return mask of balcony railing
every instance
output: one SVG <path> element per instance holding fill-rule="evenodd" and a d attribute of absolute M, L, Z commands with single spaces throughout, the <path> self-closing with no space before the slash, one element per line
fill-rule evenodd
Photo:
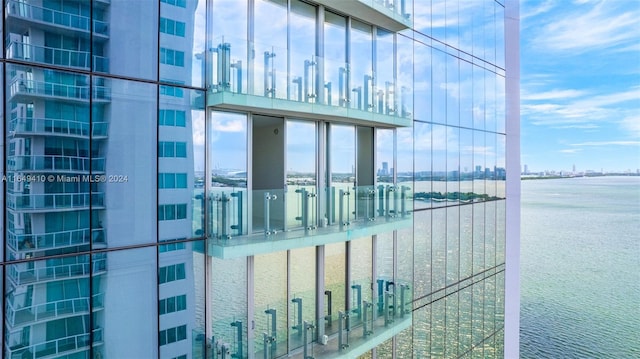
<path fill-rule="evenodd" d="M 51 356 L 51 357 L 66 353 L 83 349 L 87 349 L 92 345 L 91 341 L 91 337 L 89 333 L 85 333 L 66 337 L 30 345 L 6 343 L 6 352 L 9 359 L 34 359 Z M 102 328 L 97 328 L 92 331 L 94 344 L 103 341 L 103 332 Z"/>
<path fill-rule="evenodd" d="M 108 36 L 109 32 L 109 25 L 106 21 L 93 20 L 93 26 L 90 26 L 91 20 L 89 17 L 46 8 L 29 4 L 23 1 L 17 0 L 8 0 L 6 6 L 7 15 L 55 25 L 88 32 L 92 27 L 93 33 L 101 35 Z"/>
<path fill-rule="evenodd" d="M 411 89 L 391 79 L 384 80 L 375 78 L 371 68 L 359 63 L 350 64 L 308 54 L 297 53 L 287 49 L 231 37 L 221 37 L 214 40 L 216 46 L 211 49 L 212 76 L 209 81 L 210 87 L 209 105 L 225 108 L 242 108 L 251 107 L 275 109 L 280 111 L 303 112 L 311 115 L 348 119 L 373 121 L 395 126 L 409 126 L 411 118 Z M 257 54 L 250 60 L 252 64 L 247 64 L 246 51 Z M 251 96 L 250 100 L 245 96 Z"/>
<path fill-rule="evenodd" d="M 105 169 L 105 158 L 91 158 L 76 156 L 48 155 L 31 155 L 27 156 L 7 156 L 7 169 L 10 171 L 25 171 L 48 172 L 59 172 L 86 173 L 95 172 L 102 173 Z"/>
<path fill-rule="evenodd" d="M 90 52 L 39 46 L 15 41 L 10 43 L 7 49 L 6 56 L 11 59 L 29 61 L 38 63 L 85 69 L 89 69 L 91 65 L 91 56 Z M 95 71 L 104 72 L 108 72 L 108 58 L 94 55 L 93 58 L 93 67 Z"/>
<path fill-rule="evenodd" d="M 14 135 L 19 134 L 38 134 L 49 135 L 54 134 L 59 135 L 88 137 L 106 137 L 108 134 L 108 122 L 94 122 L 92 123 L 72 120 L 43 118 L 27 118 L 20 117 L 11 120 L 9 124 L 9 133 Z"/>
<path fill-rule="evenodd" d="M 10 266 L 8 277 L 12 280 L 15 285 L 18 286 L 37 282 L 64 279 L 73 277 L 89 275 L 90 271 L 90 264 L 86 261 L 82 261 L 82 257 L 75 257 L 78 258 L 76 263 L 65 264 L 37 267 L 41 262 L 36 262 L 36 268 L 28 268 L 26 263 L 17 264 Z M 93 260 L 93 274 L 104 271 L 106 267 L 106 258 L 101 257 Z"/>
<path fill-rule="evenodd" d="M 91 229 L 85 228 L 83 229 L 69 230 L 50 233 L 36 234 L 15 234 L 11 230 L 7 232 L 7 243 L 9 247 L 15 251 L 24 252 L 32 252 L 36 251 L 63 248 L 75 246 L 88 245 L 92 243 L 104 244 L 106 236 L 103 228 L 99 228 Z"/>
<path fill-rule="evenodd" d="M 91 207 L 104 207 L 104 193 L 100 192 L 95 192 L 91 193 L 56 193 L 34 194 L 20 194 L 8 193 L 6 197 L 7 207 L 16 210 L 25 210 L 38 211 L 78 209 L 88 209 Z"/>
<path fill-rule="evenodd" d="M 354 187 L 349 184 L 338 183 L 333 186 L 325 189 L 321 195 L 326 208 L 320 208 L 319 197 L 315 192 L 315 186 L 299 186 L 289 185 L 287 189 L 248 191 L 242 188 L 222 187 L 210 189 L 208 198 L 211 253 L 217 257 L 230 258 L 345 241 L 363 236 L 386 232 L 402 228 L 411 224 L 412 193 L 410 187 L 406 186 L 383 185 Z"/>
<path fill-rule="evenodd" d="M 104 296 L 103 292 L 90 297 L 78 298 L 55 301 L 19 308 L 14 308 L 14 304 L 8 299 L 6 303 L 6 319 L 12 326 L 21 325 L 52 319 L 56 319 L 63 316 L 87 313 L 90 307 L 94 310 L 103 308 Z"/>
<path fill-rule="evenodd" d="M 103 86 L 94 86 L 91 92 L 89 86 L 81 85 L 70 85 L 52 82 L 29 80 L 17 78 L 9 86 L 11 96 L 21 95 L 36 96 L 47 96 L 77 100 L 88 100 L 90 92 L 93 100 L 101 100 L 108 101 L 111 97 L 110 88 Z"/>

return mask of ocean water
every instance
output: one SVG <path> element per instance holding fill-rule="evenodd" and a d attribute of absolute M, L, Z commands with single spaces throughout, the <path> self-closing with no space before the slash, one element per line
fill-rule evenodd
<path fill-rule="evenodd" d="M 640 177 L 596 177 L 584 178 L 522 181 L 521 274 L 521 358 L 640 358 Z"/>

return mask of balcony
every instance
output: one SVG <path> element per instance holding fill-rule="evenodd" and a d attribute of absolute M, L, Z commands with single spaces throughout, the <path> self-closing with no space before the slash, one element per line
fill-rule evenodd
<path fill-rule="evenodd" d="M 351 286 L 354 295 L 350 301 L 351 307 L 344 310 L 333 310 L 326 302 L 323 318 L 318 321 L 311 317 L 303 318 L 303 302 L 301 298 L 280 299 L 270 303 L 264 308 L 256 312 L 257 317 L 250 318 L 254 332 L 253 358 L 269 358 L 284 357 L 304 359 L 311 358 L 357 358 L 409 328 L 412 324 L 411 306 L 412 298 L 411 288 L 406 282 L 378 279 L 376 285 L 369 282 Z M 232 357 L 245 357 L 243 351 L 248 348 L 244 319 L 242 315 L 213 322 L 213 339 L 209 348 Z M 286 313 L 292 309 L 299 314 L 289 319 Z M 342 306 L 344 298 L 334 299 L 334 304 Z M 370 292 L 366 295 L 360 290 L 366 288 Z M 377 288 L 373 293 L 367 288 Z M 261 318 L 263 309 L 266 316 Z M 287 348 L 291 348 L 291 352 L 287 352 Z M 288 320 L 292 321 L 283 325 Z"/>
<path fill-rule="evenodd" d="M 323 194 L 327 208 L 327 217 L 320 219 L 317 214 L 319 208 L 318 197 L 313 186 L 288 186 L 288 190 L 260 190 L 248 191 L 244 189 L 219 187 L 210 190 L 208 202 L 210 216 L 209 253 L 218 258 L 234 258 L 348 241 L 354 239 L 411 227 L 412 223 L 411 208 L 412 195 L 409 187 L 388 185 L 353 187 L 343 184 L 325 189 Z"/>
<path fill-rule="evenodd" d="M 408 12 L 412 2 L 409 0 L 314 0 L 318 3 L 363 20 L 382 27 L 392 31 L 400 31 L 411 27 L 411 16 Z"/>
<path fill-rule="evenodd" d="M 89 70 L 91 66 L 91 60 L 93 60 L 93 67 L 94 71 L 103 72 L 108 72 L 108 67 L 109 63 L 108 58 L 94 55 L 92 59 L 90 52 L 84 51 L 69 50 L 35 45 L 14 41 L 9 44 L 6 53 L 6 57 L 10 59 L 28 61 L 37 63 Z"/>
<path fill-rule="evenodd" d="M 7 167 L 8 171 L 30 171 L 40 173 L 54 173 L 89 174 L 104 173 L 105 169 L 105 158 L 91 158 L 76 156 L 48 155 L 32 155 L 28 156 L 7 156 Z M 82 182 L 79 178 L 77 182 Z"/>
<path fill-rule="evenodd" d="M 18 286 L 47 281 L 51 281 L 81 276 L 88 276 L 91 272 L 94 274 L 104 272 L 106 268 L 106 257 L 98 257 L 93 260 L 91 271 L 87 256 L 76 256 L 76 263 L 70 263 L 64 264 L 39 266 L 39 264 L 48 264 L 44 261 L 35 262 L 35 268 L 29 268 L 29 263 L 22 263 L 11 265 L 8 271 L 8 278 L 12 281 L 13 285 Z"/>
<path fill-rule="evenodd" d="M 104 193 L 100 192 L 95 192 L 91 193 L 55 193 L 33 194 L 23 194 L 7 193 L 6 200 L 6 204 L 8 208 L 18 211 L 37 212 L 45 212 L 59 210 L 75 210 L 104 208 Z"/>
<path fill-rule="evenodd" d="M 54 135 L 68 137 L 92 139 L 99 139 L 106 138 L 108 134 L 108 122 L 94 122 L 92 123 L 72 120 L 43 118 L 25 118 L 22 117 L 13 119 L 9 123 L 9 136 L 25 136 L 40 135 L 47 136 Z"/>
<path fill-rule="evenodd" d="M 109 33 L 109 23 L 104 21 L 94 20 L 92 26 L 90 17 L 65 12 L 46 8 L 29 4 L 23 1 L 17 0 L 8 0 L 6 6 L 6 16 L 15 18 L 16 20 L 20 20 L 39 23 L 50 26 L 60 27 L 75 31 L 89 32 L 91 29 L 94 35 L 104 37 L 108 37 Z"/>
<path fill-rule="evenodd" d="M 88 298 L 86 297 L 62 300 L 38 304 L 26 307 L 14 308 L 12 301 L 7 300 L 5 313 L 7 322 L 13 327 L 23 325 L 27 325 L 39 322 L 58 319 L 64 317 L 88 313 L 91 305 L 94 311 L 103 308 L 104 296 L 103 292 Z"/>
<path fill-rule="evenodd" d="M 390 81 L 382 81 L 377 83 L 370 69 L 361 68 L 359 64 L 336 63 L 311 54 L 297 54 L 286 49 L 230 38 L 219 38 L 213 41 L 219 45 L 211 49 L 212 69 L 207 104 L 214 107 L 233 110 L 256 111 L 267 114 L 322 120 L 331 120 L 355 124 L 376 125 L 383 127 L 406 127 L 412 124 L 410 109 L 410 89 Z M 246 64 L 245 54 L 247 50 L 256 54 L 250 65 Z"/>
<path fill-rule="evenodd" d="M 20 343 L 7 343 L 5 349 L 6 357 L 10 359 L 33 359 L 52 358 L 75 353 L 88 349 L 92 345 L 90 333 L 85 333 L 66 337 L 31 345 Z M 97 328 L 92 331 L 93 335 L 93 345 L 100 344 L 103 342 L 103 332 L 102 328 Z"/>
<path fill-rule="evenodd" d="M 110 87 L 102 86 L 94 86 L 90 92 L 90 86 L 84 85 L 70 85 L 52 82 L 29 80 L 19 78 L 15 78 L 9 86 L 9 93 L 11 97 L 19 97 L 25 101 L 29 101 L 29 97 L 38 96 L 48 97 L 68 100 L 85 102 L 89 100 L 90 93 L 94 100 L 101 101 L 109 101 L 111 97 Z"/>
<path fill-rule="evenodd" d="M 45 250 L 66 248 L 94 244 L 104 244 L 106 236 L 103 228 L 92 229 L 84 228 L 81 229 L 62 231 L 50 233 L 34 234 L 16 234 L 10 230 L 7 233 L 7 243 L 8 247 L 17 252 L 33 252 Z"/>

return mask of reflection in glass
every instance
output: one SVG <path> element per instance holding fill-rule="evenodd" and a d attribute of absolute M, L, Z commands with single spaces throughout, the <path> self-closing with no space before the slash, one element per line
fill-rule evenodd
<path fill-rule="evenodd" d="M 412 109 L 414 105 L 413 96 L 414 91 L 413 76 L 414 69 L 413 66 L 414 61 L 413 52 L 413 41 L 408 37 L 397 35 L 397 53 L 396 94 L 396 115 L 402 117 L 411 117 Z M 423 62 L 418 62 L 422 65 L 419 67 L 429 68 L 430 64 Z"/>
<path fill-rule="evenodd" d="M 372 256 L 372 241 L 370 237 L 364 237 L 350 242 L 351 268 L 351 273 L 350 294 L 350 301 L 349 305 L 352 315 L 350 318 L 350 326 L 356 326 L 362 324 L 364 311 L 364 302 L 372 303 Z"/>
<path fill-rule="evenodd" d="M 351 25 L 350 40 L 351 57 L 350 61 L 351 67 L 350 75 L 351 97 L 351 108 L 367 111 L 373 111 L 375 104 L 375 93 L 372 58 L 373 51 L 372 44 L 372 30 L 371 26 L 352 19 Z"/>
<path fill-rule="evenodd" d="M 89 19 L 93 20 L 92 48 L 94 57 L 94 67 L 95 71 L 124 76 L 153 80 L 157 80 L 158 70 L 158 55 L 159 51 L 158 40 L 159 21 L 158 16 L 148 16 L 148 14 L 158 14 L 160 2 L 150 1 L 137 2 L 135 6 L 124 6 L 129 5 L 127 0 L 110 0 L 110 2 L 98 1 L 92 2 L 92 13 L 83 14 L 88 25 Z M 115 24 L 135 24 L 136 31 L 121 31 Z M 76 11 L 70 3 L 62 2 L 65 10 L 72 13 Z M 53 19 L 63 18 L 70 18 L 67 16 L 53 16 Z M 189 6 L 195 6 L 196 1 L 188 1 Z M 55 2 L 46 1 L 42 4 L 55 4 Z M 189 11 L 194 12 L 193 7 Z"/>
<path fill-rule="evenodd" d="M 395 42 L 393 33 L 377 27 L 376 32 L 376 55 L 375 74 L 375 92 L 373 102 L 375 112 L 391 115 L 397 115 L 398 109 L 398 98 L 394 69 L 395 63 L 394 48 Z"/>
<path fill-rule="evenodd" d="M 160 80 L 180 81 L 187 85 L 203 87 L 205 39 L 206 26 L 205 22 L 206 14 L 206 1 L 184 1 L 184 10 L 176 12 L 176 6 L 172 6 L 165 2 L 161 2 L 160 11 L 159 35 L 160 43 Z"/>
<path fill-rule="evenodd" d="M 319 72 L 320 60 L 316 56 L 316 50 L 315 37 L 316 25 L 315 21 L 316 15 L 316 8 L 299 0 L 292 0 L 291 5 L 289 30 L 290 36 L 290 58 L 289 75 L 291 82 L 287 87 L 289 90 L 288 98 L 295 101 L 315 103 L 320 94 L 319 93 L 320 89 L 316 82 Z"/>
<path fill-rule="evenodd" d="M 485 266 L 484 262 L 485 260 L 485 203 L 473 203 L 473 275 L 477 274 L 484 270 Z"/>
<path fill-rule="evenodd" d="M 56 355 L 63 355 L 75 352 L 83 352 L 88 355 L 90 348 L 90 337 L 91 325 L 89 320 L 92 296 L 90 292 L 91 259 L 89 255 L 75 256 L 42 260 L 35 260 L 6 266 L 5 279 L 6 286 L 5 301 L 5 358 Z M 104 274 L 106 258 L 103 254 L 100 259 L 95 259 L 93 264 L 100 266 L 94 269 L 94 274 Z"/>
<path fill-rule="evenodd" d="M 414 280 L 413 285 L 414 298 L 420 298 L 432 292 L 431 277 L 432 279 L 432 265 L 433 261 L 432 256 L 431 235 L 432 231 L 431 218 L 431 211 L 417 211 L 415 221 L 416 227 L 413 247 L 414 259 L 414 263 L 424 263 L 415 267 L 413 275 Z"/>
<path fill-rule="evenodd" d="M 194 236 L 204 236 L 204 156 L 204 96 L 202 92 L 184 89 L 186 101 L 178 101 L 161 96 L 158 114 L 158 141 L 166 147 L 166 143 L 184 143 L 186 152 L 184 157 L 159 157 L 158 162 L 158 201 L 161 206 L 177 203 L 186 207 L 186 215 L 184 219 L 178 220 L 164 220 L 159 222 L 159 241 L 166 241 L 190 238 Z M 196 103 L 192 105 L 191 98 L 196 99 Z"/>
<path fill-rule="evenodd" d="M 254 40 L 252 52 L 256 55 L 253 63 L 254 71 L 254 90 L 253 94 L 273 98 L 287 98 L 287 75 L 287 0 L 256 0 L 254 11 L 255 18 L 254 25 Z"/>
<path fill-rule="evenodd" d="M 346 252 L 344 243 L 337 243 L 335 244 L 325 245 L 324 250 L 325 254 L 324 261 L 325 270 L 324 277 L 325 284 L 324 299 L 325 303 L 324 314 L 325 335 L 330 335 L 338 332 L 339 322 L 339 312 L 345 310 L 345 288 Z"/>
<path fill-rule="evenodd" d="M 346 57 L 346 21 L 345 17 L 326 11 L 325 13 L 324 34 L 324 70 L 325 104 L 336 106 L 347 106 L 351 97 L 351 93 L 349 85 L 349 75 Z"/>
<path fill-rule="evenodd" d="M 232 0 L 214 0 L 209 13 L 212 34 L 211 39 L 212 43 L 208 46 L 211 50 L 210 56 L 211 60 L 210 71 L 212 77 L 209 81 L 215 91 L 230 91 L 240 93 L 247 93 L 248 83 L 247 84 L 248 62 L 248 36 L 246 32 L 247 26 L 248 2 Z M 197 3 L 205 4 L 204 0 Z"/>
<path fill-rule="evenodd" d="M 162 144 L 173 150 L 179 148 L 180 141 L 158 142 L 155 129 L 158 114 L 156 98 L 157 94 L 157 86 L 151 84 L 98 77 L 93 77 L 93 87 L 92 122 L 108 126 L 108 135 L 92 137 L 92 174 L 105 174 L 109 180 L 101 183 L 92 183 L 93 201 L 92 226 L 95 235 L 94 246 L 107 246 L 111 247 L 156 242 L 156 217 L 161 208 L 156 206 L 157 191 L 154 185 L 157 179 L 156 161 L 148 160 L 157 156 L 177 156 L 175 152 L 159 152 Z M 99 243 L 101 229 L 104 229 L 105 243 Z M 104 195 L 103 203 L 96 203 L 99 193 Z M 127 206 L 120 205 L 123 198 L 130 199 Z M 169 204 L 177 206 L 181 204 L 176 201 Z M 101 206 L 106 206 L 106 210 L 100 211 Z M 136 109 L 134 114 L 131 109 Z"/>
<path fill-rule="evenodd" d="M 355 197 L 352 193 L 355 182 L 355 158 L 356 154 L 355 143 L 355 128 L 352 126 L 336 125 L 331 124 L 329 128 L 329 167 L 331 172 L 330 185 L 327 189 L 327 198 L 328 208 L 325 216 L 327 216 L 327 223 L 331 224 L 336 223 L 344 223 L 349 222 L 352 218 L 352 211 L 355 211 Z"/>
<path fill-rule="evenodd" d="M 290 264 L 289 273 L 290 279 L 289 318 L 289 332 L 290 350 L 298 348 L 304 344 L 303 325 L 304 321 L 311 323 L 322 323 L 325 319 L 316 317 L 316 252 L 315 247 L 308 247 L 290 251 Z"/>
<path fill-rule="evenodd" d="M 317 201 L 316 194 L 316 126 L 314 122 L 296 121 L 288 120 L 286 124 L 286 168 L 287 202 L 286 206 L 287 222 L 287 228 L 301 228 L 310 229 L 317 225 L 316 205 Z"/>
<path fill-rule="evenodd" d="M 431 109 L 432 99 L 432 91 L 439 91 L 439 89 L 431 84 L 432 70 L 431 55 L 432 51 L 431 47 L 416 41 L 414 44 L 415 57 L 414 61 L 423 65 L 414 67 L 414 74 L 415 82 L 413 86 L 413 90 L 415 99 L 413 109 L 415 119 L 426 121 L 430 121 L 432 117 Z M 437 80 L 439 74 L 434 74 Z M 436 98 L 433 103 L 438 103 Z"/>
<path fill-rule="evenodd" d="M 456 283 L 460 280 L 460 231 L 460 206 L 452 206 L 446 208 L 446 224 L 447 228 L 446 237 L 446 284 L 449 285 Z"/>
<path fill-rule="evenodd" d="M 224 350 L 238 358 L 246 358 L 248 345 L 247 338 L 248 323 L 247 304 L 247 258 L 229 259 L 221 260 L 216 258 L 208 257 L 211 262 L 210 289 L 207 294 L 210 301 L 209 312 L 212 323 L 212 351 Z"/>
<path fill-rule="evenodd" d="M 278 252 L 254 257 L 254 317 L 252 322 L 255 326 L 254 345 L 255 357 L 261 357 L 274 358 L 287 353 L 288 327 L 287 315 L 288 311 L 287 282 L 287 252 Z"/>
<path fill-rule="evenodd" d="M 197 242 L 184 242 L 163 244 L 158 247 L 160 283 L 158 304 L 159 308 L 160 341 L 160 358 L 173 358 L 173 352 L 191 353 L 193 357 L 203 357 L 206 350 L 205 331 L 205 315 L 204 311 L 205 293 L 205 265 L 204 244 L 201 240 Z M 174 331 L 184 333 L 184 338 L 171 343 Z"/>
<path fill-rule="evenodd" d="M 140 357 L 155 356 L 158 352 L 158 338 L 155 334 L 158 328 L 158 316 L 157 307 L 151 303 L 157 303 L 158 280 L 167 279 L 158 277 L 163 271 L 157 271 L 156 252 L 152 246 L 146 248 L 114 251 L 107 254 L 99 253 L 92 256 L 92 271 L 93 275 L 91 279 L 93 327 L 93 353 L 99 353 L 103 358 Z M 133 312 L 138 320 L 130 321 Z"/>
<path fill-rule="evenodd" d="M 209 188 L 211 206 L 209 210 L 210 215 L 209 220 L 210 235 L 215 238 L 225 238 L 246 233 L 247 229 L 247 215 L 246 211 L 247 195 L 246 191 L 247 183 L 247 120 L 246 115 L 240 114 L 212 111 L 208 137 L 208 166 L 211 170 L 211 178 L 205 177 L 205 183 Z"/>

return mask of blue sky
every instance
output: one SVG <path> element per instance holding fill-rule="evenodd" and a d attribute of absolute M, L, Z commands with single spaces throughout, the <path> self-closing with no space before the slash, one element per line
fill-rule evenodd
<path fill-rule="evenodd" d="M 520 8 L 521 26 L 521 140 L 522 165 L 527 164 L 530 171 L 556 170 L 571 170 L 574 164 L 577 170 L 634 171 L 640 168 L 640 0 L 613 0 L 607 1 L 571 0 L 522 0 Z"/>

